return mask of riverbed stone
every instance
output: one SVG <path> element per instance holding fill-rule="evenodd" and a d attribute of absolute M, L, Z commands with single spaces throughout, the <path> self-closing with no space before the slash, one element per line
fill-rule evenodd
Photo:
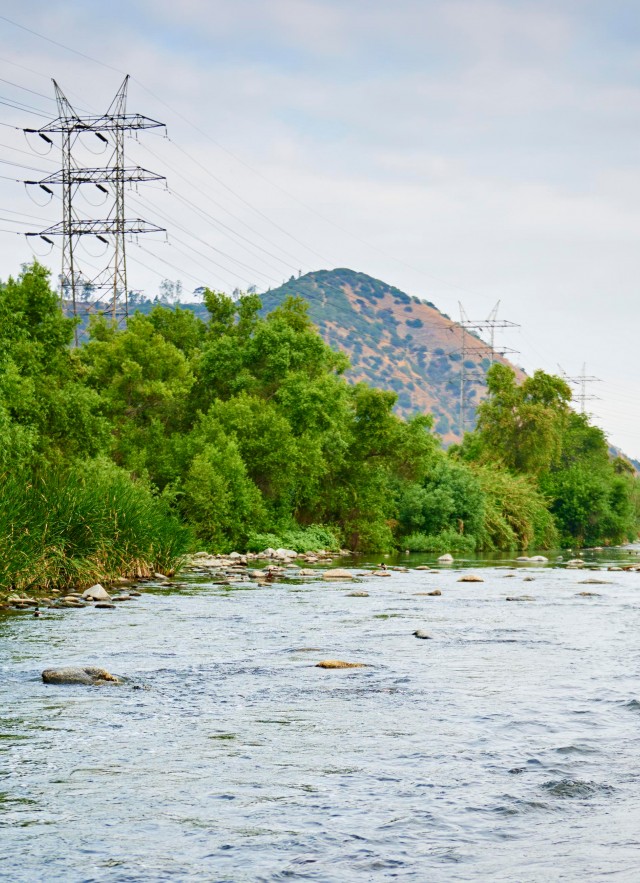
<path fill-rule="evenodd" d="M 354 575 L 351 571 L 344 569 L 338 568 L 330 569 L 323 572 L 323 579 L 328 580 L 334 580 L 353 579 Z"/>
<path fill-rule="evenodd" d="M 432 639 L 432 636 L 427 631 L 422 629 L 418 629 L 413 632 L 413 635 L 417 638 L 421 639 L 426 640 Z"/>
<path fill-rule="evenodd" d="M 483 578 L 477 575 L 472 574 L 468 574 L 459 578 L 457 582 L 467 582 L 471 583 L 484 582 Z"/>
<path fill-rule="evenodd" d="M 339 669 L 360 668 L 367 667 L 364 663 L 341 661 L 343 660 L 334 660 L 331 659 L 327 660 L 322 660 L 314 666 L 325 669 Z"/>
<path fill-rule="evenodd" d="M 107 601 L 111 598 L 108 593 L 101 584 L 98 583 L 87 589 L 81 596 L 86 600 L 103 601 Z"/>
<path fill-rule="evenodd" d="M 90 666 L 84 667 L 70 666 L 66 667 L 47 669 L 42 672 L 43 683 L 61 685 L 71 684 L 88 685 L 121 684 L 121 680 L 104 669 Z"/>
<path fill-rule="evenodd" d="M 99 601 L 93 606 L 97 609 L 115 609 L 117 605 L 115 605 L 109 601 Z"/>

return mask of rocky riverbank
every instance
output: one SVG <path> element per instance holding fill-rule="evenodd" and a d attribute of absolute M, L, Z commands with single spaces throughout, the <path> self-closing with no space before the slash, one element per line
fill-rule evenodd
<path fill-rule="evenodd" d="M 124 577 L 87 587 L 77 586 L 72 589 L 40 589 L 34 587 L 27 591 L 0 593 L 0 613 L 29 613 L 37 618 L 46 610 L 69 610 L 90 607 L 100 610 L 115 610 L 121 603 L 133 602 L 147 591 L 162 588 L 179 590 L 193 585 L 193 581 L 183 582 L 180 577 L 206 577 L 207 582 L 222 586 L 246 583 L 264 586 L 283 580 L 312 579 L 340 582 L 371 576 L 390 577 L 393 572 L 406 572 L 408 568 L 398 565 L 361 565 L 344 567 L 352 553 L 344 548 L 336 552 L 324 550 L 302 553 L 289 549 L 269 549 L 257 553 L 231 553 L 223 555 L 201 551 L 186 558 L 177 574 L 159 572 L 135 579 Z M 520 556 L 512 560 L 516 570 L 505 573 L 504 577 L 515 576 L 519 570 L 549 565 L 570 570 L 583 568 L 598 571 L 640 571 L 640 564 L 627 562 L 605 566 L 578 558 L 564 560 L 559 556 L 552 564 L 543 556 Z M 438 557 L 436 566 L 421 564 L 411 569 L 436 573 L 458 563 L 450 554 Z M 463 582 L 483 582 L 482 577 L 464 572 L 458 579 Z M 439 595 L 439 589 L 419 594 Z M 534 576 L 524 576 L 524 581 L 533 581 Z M 335 568 L 336 558 L 343 566 Z M 367 594 L 353 591 L 354 596 Z M 525 596 L 519 596 L 513 600 L 523 600 Z"/>

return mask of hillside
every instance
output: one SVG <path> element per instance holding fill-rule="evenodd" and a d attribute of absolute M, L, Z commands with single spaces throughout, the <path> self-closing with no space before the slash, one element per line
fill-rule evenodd
<path fill-rule="evenodd" d="M 298 295 L 308 302 L 310 315 L 325 340 L 334 348 L 343 350 L 350 358 L 352 366 L 346 376 L 353 383 L 361 381 L 396 392 L 398 396 L 397 411 L 405 416 L 420 412 L 428 412 L 434 415 L 436 430 L 447 443 L 459 438 L 461 354 L 463 332 L 468 352 L 465 362 L 467 406 L 465 416 L 465 428 L 471 429 L 475 420 L 475 408 L 484 396 L 486 373 L 491 363 L 491 348 L 475 336 L 466 332 L 431 303 L 409 295 L 370 276 L 347 269 L 312 272 L 261 295 L 264 312 L 270 312 L 289 295 Z"/>

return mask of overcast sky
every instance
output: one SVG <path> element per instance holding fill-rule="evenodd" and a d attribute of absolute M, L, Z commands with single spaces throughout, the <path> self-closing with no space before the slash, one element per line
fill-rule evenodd
<path fill-rule="evenodd" d="M 513 358 L 530 372 L 537 367 L 599 376 L 588 390 L 602 398 L 587 405 L 613 441 L 633 456 L 640 457 L 640 393 L 636 391 L 640 318 L 640 4 L 635 0 L 460 0 L 152 0 L 113 0 L 109 3 L 5 0 L 0 14 L 41 37 L 0 18 L 0 113 L 1 276 L 13 274 L 34 254 L 21 231 L 38 230 L 60 220 L 60 201 L 37 189 L 29 195 L 20 181 L 54 171 L 60 159 L 41 139 L 23 136 L 22 127 L 37 127 L 55 116 L 51 76 L 81 110 L 105 111 L 126 72 L 131 74 L 128 108 L 167 123 L 170 141 L 154 131 L 127 142 L 128 161 L 167 175 L 169 192 L 156 183 L 128 194 L 128 213 L 167 228 L 169 235 L 143 237 L 129 247 L 129 285 L 154 295 L 162 278 L 181 279 L 186 291 L 203 284 L 225 290 L 255 284 L 261 291 L 300 271 L 349 266 L 431 301 L 454 318 L 461 300 L 471 319 L 485 318 L 499 299 L 501 316 L 522 326 L 497 338 L 521 353 Z M 32 247 L 57 275 L 61 253 L 38 240 Z M 89 188 L 87 213 L 99 218 L 101 193 Z M 99 264 L 100 242 L 86 244 L 88 266 Z M 84 149 L 100 150 L 97 138 Z"/>

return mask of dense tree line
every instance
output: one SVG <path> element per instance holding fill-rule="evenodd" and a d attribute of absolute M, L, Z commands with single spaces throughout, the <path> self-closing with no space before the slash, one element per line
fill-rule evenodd
<path fill-rule="evenodd" d="M 395 394 L 344 380 L 348 359 L 322 342 L 301 299 L 290 298 L 264 318 L 257 294 L 235 300 L 207 290 L 208 322 L 188 311 L 157 306 L 148 315 L 134 314 L 124 331 L 97 317 L 85 344 L 72 350 L 73 321 L 62 317 L 45 269 L 35 264 L 0 288 L 0 468 L 3 479 L 0 509 L 1 542 L 5 548 L 24 545 L 22 560 L 37 554 L 81 554 L 77 520 L 82 519 L 89 489 L 104 502 L 100 521 L 113 549 L 118 543 L 117 517 L 126 522 L 126 505 L 147 512 L 150 534 L 135 547 L 134 529 L 127 534 L 132 560 L 145 567 L 196 544 L 219 552 L 284 542 L 301 548 L 344 545 L 354 549 L 464 550 L 620 542 L 638 533 L 638 481 L 626 460 L 611 460 L 603 433 L 570 408 L 570 392 L 563 380 L 538 372 L 519 386 L 509 368 L 496 364 L 489 374 L 489 399 L 479 408 L 478 428 L 447 454 L 441 447 L 427 415 L 405 421 L 394 414 Z M 53 547 L 20 524 L 34 508 L 34 494 L 43 501 L 55 497 L 59 522 Z M 65 523 L 75 538 L 72 551 L 65 537 Z M 92 555 L 108 559 L 108 547 Z M 67 484 L 69 512 L 63 512 Z"/>

